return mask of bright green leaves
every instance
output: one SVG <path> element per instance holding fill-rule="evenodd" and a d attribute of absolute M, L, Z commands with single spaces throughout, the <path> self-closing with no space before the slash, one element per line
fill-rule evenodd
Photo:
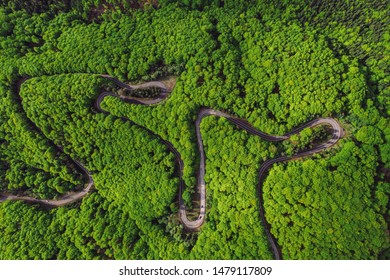
<path fill-rule="evenodd" d="M 383 229 L 387 226 L 381 215 L 384 213 L 384 205 L 389 201 L 384 192 L 385 186 L 381 184 L 375 186 L 372 174 L 360 158 L 365 156 L 364 152 L 358 156 L 354 155 L 359 151 L 355 145 L 352 155 L 348 156 L 349 163 L 347 168 L 341 161 L 338 169 L 332 171 L 327 169 L 327 163 L 323 160 L 307 160 L 303 162 L 292 162 L 283 168 L 279 166 L 272 168 L 264 186 L 264 196 L 267 221 L 271 224 L 271 230 L 281 247 L 284 258 L 301 259 L 323 258 L 328 259 L 367 259 L 376 258 L 380 251 L 388 246 Z M 376 189 L 376 202 L 371 202 L 370 195 L 371 189 Z M 340 159 L 339 153 L 331 160 L 338 162 L 337 155 Z M 351 170 L 355 177 L 349 176 Z"/>
<path fill-rule="evenodd" d="M 204 1 L 186 1 L 186 9 L 177 1 L 160 1 L 160 9 L 128 10 L 128 1 L 117 0 L 99 1 L 83 0 L 66 12 L 57 4 L 48 9 L 36 1 L 21 1 L 33 11 L 38 8 L 47 12 L 32 15 L 20 10 L 12 12 L 14 1 L 2 1 L 9 7 L 0 9 L 0 177 L 1 187 L 42 196 L 54 196 L 82 185 L 83 180 L 65 155 L 54 150 L 51 142 L 64 148 L 66 154 L 81 160 L 92 173 L 99 194 L 85 199 L 79 211 L 61 208 L 47 214 L 17 202 L 0 205 L 2 258 L 238 258 L 272 258 L 259 218 L 255 193 L 257 168 L 262 161 L 280 155 L 280 145 L 266 143 L 236 130 L 224 120 L 208 118 L 201 124 L 205 139 L 208 218 L 199 238 L 184 236 L 174 217 L 178 180 L 174 158 L 159 141 L 144 130 L 119 118 L 125 116 L 171 142 L 180 153 L 185 164 L 183 177 L 189 189 L 183 196 L 189 202 L 195 188 L 198 159 L 194 121 L 199 109 L 204 106 L 222 110 L 247 120 L 257 128 L 269 133 L 282 134 L 316 117 L 334 116 L 342 121 L 347 139 L 331 158 L 273 167 L 265 186 L 265 205 L 269 222 L 286 258 L 375 258 L 387 245 L 382 215 L 388 210 L 388 171 L 390 160 L 388 113 L 389 109 L 388 66 L 389 41 L 387 9 L 382 0 L 368 1 L 316 1 L 309 5 L 304 1 L 223 1 L 204 7 Z M 111 115 L 96 113 L 93 108 L 95 98 L 108 82 L 91 75 L 55 75 L 66 73 L 110 74 L 122 80 L 153 79 L 162 75 L 177 74 L 176 88 L 162 105 L 150 107 L 126 104 L 113 97 L 106 98 L 102 105 Z M 284 143 L 285 154 L 292 154 L 325 137 L 323 132 L 305 130 Z M 13 90 L 19 75 L 35 76 L 22 87 L 23 107 L 17 105 Z M 38 134 L 26 120 L 27 115 L 43 132 Z M 108 4 L 122 3 L 125 13 Z M 38 251 L 44 239 L 49 249 Z"/>
<path fill-rule="evenodd" d="M 382 144 L 383 142 L 382 136 L 381 135 L 381 131 L 377 128 L 373 126 L 363 126 L 363 127 L 359 129 L 359 130 L 356 134 L 356 139 L 361 142 L 364 143 L 375 145 Z"/>

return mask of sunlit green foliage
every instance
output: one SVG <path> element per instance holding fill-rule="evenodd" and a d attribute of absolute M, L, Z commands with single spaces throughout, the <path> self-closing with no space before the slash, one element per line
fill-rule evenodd
<path fill-rule="evenodd" d="M 280 135 L 316 117 L 334 117 L 339 119 L 345 130 L 344 140 L 330 150 L 308 159 L 278 164 L 271 169 L 264 183 L 264 206 L 267 220 L 285 259 L 367 259 L 386 258 L 389 246 L 388 225 L 389 221 L 390 167 L 389 82 L 388 69 L 390 53 L 389 4 L 385 0 L 321 1 L 298 0 L 290 1 L 240 1 L 236 0 L 214 1 L 189 0 L 133 1 L 120 0 L 30 1 L 0 1 L 0 183 L 0 191 L 49 198 L 82 188 L 85 180 L 71 159 L 77 159 L 90 170 L 95 182 L 94 192 L 73 205 L 55 209 L 45 209 L 19 202 L 0 203 L 0 259 L 269 259 L 273 257 L 259 215 L 257 192 L 257 171 L 263 161 L 283 155 L 291 155 L 325 140 L 329 134 L 326 128 L 307 129 L 283 143 L 268 143 L 237 128 L 225 120 L 212 117 L 205 118 L 201 126 L 206 155 L 207 215 L 206 223 L 199 233 L 184 232 L 177 216 L 178 172 L 174 157 L 158 138 L 168 140 L 180 153 L 185 165 L 183 177 L 186 184 L 185 201 L 195 209 L 189 214 L 195 216 L 197 204 L 192 202 L 199 159 L 194 122 L 200 107 L 211 107 L 245 119 L 255 127 L 265 132 Z M 125 81 L 151 80 L 162 76 L 176 75 L 177 83 L 167 100 L 156 106 L 130 105 L 114 97 L 107 97 L 101 105 L 109 114 L 99 113 L 93 106 L 100 91 L 116 86 L 97 74 L 108 74 Z"/>

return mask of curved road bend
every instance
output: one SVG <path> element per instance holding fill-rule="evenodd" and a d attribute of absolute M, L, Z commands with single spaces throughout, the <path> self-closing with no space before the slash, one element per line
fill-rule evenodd
<path fill-rule="evenodd" d="M 14 201 L 19 200 L 35 203 L 52 207 L 58 207 L 70 204 L 80 199 L 89 193 L 94 183 L 92 176 L 88 170 L 76 159 L 71 159 L 74 164 L 77 165 L 87 179 L 87 182 L 85 186 L 81 191 L 77 192 L 70 192 L 62 196 L 57 199 L 40 199 L 28 196 L 19 196 L 8 193 L 0 193 L 0 202 L 8 200 Z M 19 101 L 21 102 L 22 98 L 21 99 L 20 93 L 21 85 L 31 77 L 23 77 L 17 82 L 16 87 L 16 94 Z M 28 118 L 26 113 L 26 117 L 31 126 L 37 131 L 40 131 L 43 135 L 43 132 L 35 124 L 32 120 Z M 56 145 L 52 142 L 53 146 L 58 150 L 64 152 L 62 147 Z"/>
<path fill-rule="evenodd" d="M 334 118 L 320 118 L 307 123 L 282 136 L 270 135 L 256 129 L 246 121 L 220 111 L 209 108 L 202 108 L 199 112 L 195 123 L 196 127 L 197 143 L 200 154 L 200 164 L 197 179 L 197 187 L 200 197 L 200 204 L 199 215 L 196 220 L 189 220 L 187 217 L 187 211 L 182 196 L 185 185 L 182 178 L 184 164 L 178 151 L 174 148 L 172 144 L 145 127 L 140 126 L 157 138 L 175 155 L 179 168 L 179 177 L 180 181 L 179 192 L 179 202 L 180 206 L 179 213 L 180 218 L 187 229 L 196 230 L 204 223 L 206 211 L 206 187 L 204 179 L 205 171 L 205 157 L 202 138 L 200 130 L 200 124 L 203 118 L 209 116 L 216 116 L 225 118 L 242 129 L 267 141 L 276 142 L 282 141 L 288 139 L 293 135 L 298 133 L 305 128 L 309 128 L 324 124 L 332 127 L 332 138 L 327 141 L 312 148 L 301 152 L 292 156 L 284 156 L 265 161 L 261 166 L 258 173 L 258 188 L 260 216 L 264 225 L 267 236 L 272 250 L 276 259 L 281 259 L 281 255 L 275 239 L 270 232 L 270 226 L 265 219 L 262 198 L 262 190 L 261 186 L 268 169 L 275 163 L 292 160 L 308 156 L 322 151 L 332 146 L 342 137 L 343 131 L 339 123 Z M 110 113 L 101 108 L 101 103 L 106 96 L 112 96 L 120 98 L 122 101 L 134 104 L 149 105 L 156 104 L 167 98 L 169 91 L 165 85 L 161 82 L 150 82 L 135 86 L 126 84 L 113 77 L 106 75 L 99 75 L 102 77 L 110 80 L 120 87 L 131 91 L 136 89 L 153 87 L 160 88 L 161 92 L 160 96 L 153 98 L 139 98 L 119 96 L 111 92 L 102 92 L 96 100 L 95 105 L 96 109 L 102 113 L 108 114 Z M 0 202 L 6 200 L 23 200 L 57 207 L 71 203 L 85 196 L 90 190 L 93 184 L 93 180 L 91 175 L 87 169 L 79 162 L 74 160 L 88 178 L 88 182 L 85 188 L 81 191 L 77 193 L 70 193 L 61 197 L 57 200 L 46 200 L 3 194 Z M 20 85 L 26 80 L 24 79 L 19 84 L 17 93 L 19 96 Z M 132 121 L 122 116 L 122 120 Z"/>
<path fill-rule="evenodd" d="M 289 139 L 292 135 L 297 134 L 305 128 L 311 128 L 320 125 L 328 125 L 332 127 L 332 138 L 327 141 L 307 150 L 301 152 L 290 157 L 284 156 L 265 161 L 261 166 L 258 173 L 258 186 L 259 206 L 260 216 L 273 252 L 276 259 L 282 259 L 281 254 L 276 242 L 270 231 L 270 227 L 265 218 L 265 212 L 263 206 L 262 190 L 261 186 L 268 169 L 275 163 L 297 159 L 317 153 L 329 148 L 338 142 L 338 140 L 342 137 L 343 131 L 339 123 L 334 118 L 320 118 L 309 122 L 299 127 L 284 135 L 280 136 L 270 135 L 256 129 L 246 121 L 220 111 L 209 108 L 202 108 L 199 112 L 195 123 L 197 139 L 197 143 L 200 155 L 200 162 L 197 179 L 197 190 L 200 196 L 200 202 L 199 215 L 197 219 L 193 220 L 188 220 L 186 208 L 182 196 L 184 188 L 184 183 L 182 179 L 183 169 L 184 165 L 180 155 L 170 142 L 163 139 L 148 129 L 142 126 L 147 131 L 160 139 L 175 156 L 178 163 L 180 172 L 179 205 L 179 215 L 185 227 L 190 230 L 198 230 L 205 221 L 206 209 L 206 185 L 204 180 L 205 170 L 205 156 L 202 137 L 200 130 L 200 125 L 203 118 L 211 115 L 225 118 L 232 123 L 245 130 L 249 133 L 257 136 L 267 141 L 277 142 Z M 126 102 L 144 105 L 148 105 L 155 104 L 166 98 L 166 96 L 151 100 L 145 100 L 140 98 L 122 97 L 118 97 Z M 106 96 L 118 96 L 110 92 L 104 92 L 97 98 L 96 107 L 100 112 L 108 113 L 101 108 L 100 104 Z M 114 81 L 119 87 L 124 85 L 113 77 L 109 78 Z M 125 87 L 131 90 L 131 87 Z"/>
<path fill-rule="evenodd" d="M 265 161 L 261 166 L 258 173 L 258 186 L 259 206 L 260 216 L 264 225 L 265 230 L 273 252 L 276 259 L 282 259 L 281 254 L 276 242 L 270 231 L 270 226 L 266 220 L 262 200 L 262 183 L 269 168 L 275 163 L 297 159 L 315 154 L 336 144 L 343 134 L 342 126 L 333 118 L 320 118 L 309 122 L 282 136 L 278 136 L 270 135 L 256 129 L 244 120 L 235 117 L 220 111 L 209 108 L 202 108 L 199 113 L 196 122 L 196 131 L 198 148 L 200 153 L 200 162 L 197 185 L 198 191 L 200 195 L 200 206 L 198 219 L 192 221 L 188 220 L 185 206 L 181 202 L 180 209 L 180 217 L 186 227 L 194 230 L 198 229 L 203 223 L 205 219 L 206 199 L 206 193 L 204 177 L 205 173 L 205 157 L 201 133 L 200 132 L 200 124 L 203 118 L 211 115 L 225 118 L 232 123 L 245 130 L 249 133 L 258 136 L 267 141 L 276 142 L 282 141 L 288 139 L 293 135 L 298 133 L 305 128 L 310 128 L 324 124 L 332 127 L 332 138 L 327 141 L 307 150 L 301 152 L 292 156 L 284 156 Z"/>
<path fill-rule="evenodd" d="M 94 183 L 91 173 L 77 160 L 72 159 L 73 163 L 79 167 L 87 179 L 87 182 L 84 188 L 78 192 L 70 192 L 56 199 L 40 199 L 28 196 L 19 196 L 8 193 L 0 193 L 0 202 L 8 200 L 20 200 L 53 207 L 58 207 L 70 204 L 82 198 L 89 193 Z M 153 87 L 161 89 L 161 94 L 159 97 L 152 99 L 145 99 L 133 98 L 126 100 L 126 98 L 121 98 L 123 99 L 128 102 L 137 104 L 142 102 L 144 104 L 148 105 L 158 103 L 165 99 L 167 97 L 168 89 L 162 82 L 154 81 L 138 85 L 129 85 L 122 82 L 115 78 L 108 75 L 100 75 L 101 77 L 109 79 L 119 86 L 129 90 L 133 90 Z M 96 107 L 103 113 L 109 113 L 100 108 L 100 104 L 106 95 L 118 96 L 115 93 L 105 92 L 98 96 L 96 103 Z M 20 93 L 20 89 L 22 84 L 27 81 L 31 77 L 23 77 L 16 83 L 16 94 L 19 100 L 22 100 Z M 37 131 L 41 131 L 30 118 L 26 115 L 27 118 L 30 123 Z M 63 152 L 63 148 L 52 143 L 59 150 Z M 176 150 L 175 154 L 177 158 L 178 152 Z"/>

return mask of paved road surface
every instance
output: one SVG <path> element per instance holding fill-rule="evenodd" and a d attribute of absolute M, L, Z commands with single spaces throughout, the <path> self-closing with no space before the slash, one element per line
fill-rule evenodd
<path fill-rule="evenodd" d="M 244 120 L 220 111 L 209 108 L 202 108 L 199 112 L 195 123 L 197 139 L 197 143 L 200 155 L 200 162 L 197 180 L 197 190 L 200 196 L 200 201 L 199 216 L 194 220 L 188 219 L 185 205 L 182 196 L 185 185 L 182 177 L 184 165 L 180 154 L 171 143 L 163 139 L 158 135 L 145 127 L 141 126 L 152 135 L 156 137 L 175 155 L 179 170 L 180 185 L 179 188 L 179 216 L 185 227 L 189 230 L 198 230 L 205 221 L 206 213 L 206 185 L 204 180 L 205 170 L 205 157 L 201 132 L 200 131 L 200 125 L 204 117 L 211 116 L 223 117 L 240 128 L 267 141 L 276 142 L 282 141 L 288 139 L 293 135 L 298 133 L 305 128 L 309 128 L 320 125 L 329 125 L 332 129 L 332 138 L 327 141 L 307 150 L 301 152 L 292 156 L 283 156 L 265 161 L 261 166 L 258 173 L 258 189 L 260 216 L 264 225 L 267 236 L 274 255 L 276 259 L 281 259 L 282 257 L 276 241 L 270 231 L 270 226 L 265 218 L 263 205 L 262 190 L 262 184 L 269 168 L 275 163 L 292 160 L 309 156 L 327 149 L 336 144 L 343 134 L 343 130 L 339 123 L 333 118 L 320 118 L 309 122 L 284 135 L 280 136 L 270 135 L 256 129 Z M 139 85 L 128 85 L 109 75 L 101 75 L 101 77 L 111 80 L 118 86 L 128 90 L 153 87 L 162 89 L 160 96 L 153 98 L 140 98 L 119 96 L 111 92 L 104 92 L 100 94 L 96 100 L 95 105 L 96 109 L 102 113 L 108 114 L 110 113 L 101 108 L 101 103 L 107 95 L 117 97 L 126 102 L 134 104 L 147 105 L 157 104 L 167 98 L 169 92 L 166 86 L 161 82 L 150 82 Z M 56 207 L 66 205 L 78 200 L 88 194 L 94 183 L 90 173 L 78 160 L 73 160 L 75 164 L 79 166 L 88 179 L 88 181 L 84 189 L 79 192 L 69 193 L 55 200 L 46 200 L 23 196 L 17 196 L 5 193 L 1 194 L 0 198 L 0 202 L 6 200 L 22 200 L 46 205 Z M 20 85 L 28 79 L 21 79 L 18 84 L 17 93 L 19 95 Z M 122 117 L 122 119 L 133 122 L 126 118 Z"/>

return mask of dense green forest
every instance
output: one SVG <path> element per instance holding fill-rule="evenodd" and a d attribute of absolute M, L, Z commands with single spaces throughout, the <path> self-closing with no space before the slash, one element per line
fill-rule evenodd
<path fill-rule="evenodd" d="M 280 143 L 267 142 L 240 129 L 225 119 L 209 116 L 200 123 L 206 158 L 207 219 L 200 231 L 190 232 L 183 227 L 178 216 L 179 175 L 175 157 L 159 139 L 169 141 L 179 152 L 184 163 L 183 180 L 186 186 L 183 196 L 192 216 L 197 216 L 196 177 L 199 165 L 195 120 L 200 109 L 206 107 L 217 109 L 246 120 L 256 128 L 269 134 L 282 135 L 317 117 L 334 117 L 343 125 L 344 137 L 332 148 L 308 158 L 274 164 L 264 181 L 263 194 L 265 216 L 284 259 L 390 259 L 389 225 L 390 221 L 390 75 L 390 8 L 387 0 L 364 1 L 270 0 L 247 1 L 233 0 L 166 0 L 154 1 L 120 0 L 0 1 L 0 148 L 0 197 L 9 194 L 51 199 L 83 189 L 86 179 L 73 160 L 81 162 L 94 178 L 94 188 L 86 197 L 70 205 L 55 208 L 19 201 L 0 202 L 0 259 L 273 259 L 273 254 L 260 216 L 257 189 L 259 168 L 264 161 L 307 149 L 330 136 L 325 126 L 308 129 Z M 100 93 L 108 90 L 123 94 L 113 82 L 100 74 L 107 74 L 129 83 L 163 79 L 176 82 L 171 93 L 161 104 L 146 106 L 127 103 L 114 96 L 107 96 L 101 104 L 107 115 L 96 109 L 95 102 Z M 139 90 L 134 96 L 153 97 L 157 92 Z"/>

